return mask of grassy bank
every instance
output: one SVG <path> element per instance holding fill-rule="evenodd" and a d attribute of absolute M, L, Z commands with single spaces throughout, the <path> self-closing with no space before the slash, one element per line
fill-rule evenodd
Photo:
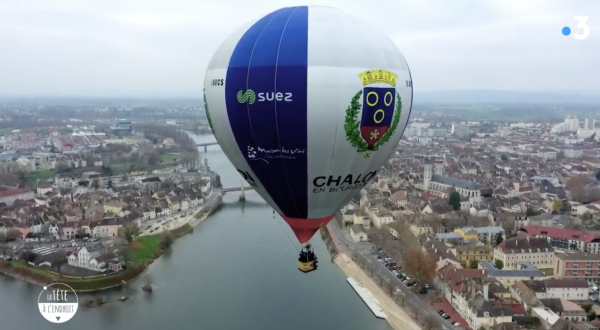
<path fill-rule="evenodd" d="M 60 276 L 42 268 L 32 267 L 24 263 L 15 262 L 0 264 L 0 272 L 21 279 L 40 285 L 44 285 L 58 282 L 66 284 L 70 286 L 76 291 L 94 291 L 106 289 L 119 286 L 136 278 L 147 268 L 147 264 L 138 264 L 122 272 L 116 273 L 112 275 L 107 275 L 102 277 L 88 278 L 72 278 Z"/>
<path fill-rule="evenodd" d="M 155 235 L 139 237 L 138 240 L 132 243 L 131 263 L 125 271 L 109 274 L 105 276 L 87 277 L 74 278 L 62 276 L 46 268 L 33 267 L 22 261 L 11 261 L 13 262 L 0 261 L 0 272 L 10 276 L 40 285 L 45 285 L 57 282 L 63 283 L 69 285 L 76 291 L 99 291 L 120 286 L 124 283 L 132 281 L 145 271 L 153 261 L 159 257 L 164 251 L 161 247 L 164 233 Z M 174 239 L 175 239 L 193 231 L 192 227 L 187 224 L 168 233 Z"/>

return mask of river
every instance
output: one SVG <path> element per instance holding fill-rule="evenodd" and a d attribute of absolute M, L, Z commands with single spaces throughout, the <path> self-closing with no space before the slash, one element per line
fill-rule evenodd
<path fill-rule="evenodd" d="M 195 229 L 194 233 L 177 240 L 171 252 L 161 257 L 148 269 L 154 280 L 155 292 L 147 295 L 139 289 L 143 284 L 141 279 L 123 288 L 101 294 L 110 302 L 93 310 L 81 306 L 74 318 L 66 323 L 58 325 L 51 324 L 40 315 L 37 304 L 40 287 L 0 275 L 0 329 L 7 330 L 31 329 L 94 330 L 112 328 L 134 330 L 200 329 L 215 330 L 245 330 L 249 329 L 272 330 L 342 329 L 347 330 L 390 330 L 388 323 L 375 317 L 345 280 L 343 272 L 334 264 L 329 262 L 329 256 L 318 232 L 312 242 L 322 262 L 316 272 L 304 274 L 297 270 L 297 254 L 299 246 L 292 232 L 281 219 L 273 219 L 272 210 L 255 192 L 248 192 L 245 204 L 238 201 L 239 193 L 233 192 L 224 196 L 224 205 Z M 240 186 L 240 176 L 224 155 L 218 146 L 210 146 L 207 153 L 201 152 L 202 156 L 208 158 L 209 166 L 220 173 L 223 187 Z M 215 141 L 213 136 L 193 136 L 198 143 Z M 125 302 L 115 301 L 121 295 L 131 295 L 131 299 Z"/>

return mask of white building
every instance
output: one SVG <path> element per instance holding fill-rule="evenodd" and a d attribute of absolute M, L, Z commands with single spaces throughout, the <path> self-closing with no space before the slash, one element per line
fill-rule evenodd
<path fill-rule="evenodd" d="M 102 272 L 106 271 L 106 263 L 104 259 L 105 249 L 104 245 L 101 243 L 97 243 L 92 245 L 82 247 L 77 253 L 77 256 L 75 253 L 68 257 L 68 264 L 75 267 L 83 268 L 92 270 Z"/>
<path fill-rule="evenodd" d="M 568 132 L 575 132 L 580 128 L 579 121 L 577 117 L 573 115 L 567 115 L 564 122 L 565 124 L 565 130 Z"/>
<path fill-rule="evenodd" d="M 587 130 L 593 130 L 595 129 L 595 125 L 596 119 L 592 118 L 585 118 L 584 122 L 584 126 L 583 128 Z"/>

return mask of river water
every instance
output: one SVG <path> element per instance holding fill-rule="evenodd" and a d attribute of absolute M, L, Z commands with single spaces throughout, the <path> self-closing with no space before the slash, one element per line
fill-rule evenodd
<path fill-rule="evenodd" d="M 123 288 L 101 294 L 109 303 L 93 310 L 81 306 L 73 319 L 63 324 L 51 324 L 40 316 L 37 304 L 40 287 L 0 275 L 0 330 L 40 329 L 74 329 L 98 330 L 107 328 L 137 330 L 198 329 L 217 330 L 245 330 L 249 329 L 272 330 L 342 329 L 347 330 L 391 330 L 386 321 L 377 319 L 348 284 L 343 273 L 336 265 L 329 262 L 329 256 L 318 232 L 312 242 L 321 260 L 318 271 L 306 275 L 297 270 L 297 253 L 299 246 L 292 232 L 281 219 L 273 219 L 272 210 L 255 192 L 248 192 L 245 204 L 238 201 L 239 193 L 233 192 L 224 196 L 224 205 L 195 229 L 193 233 L 177 240 L 171 253 L 162 256 L 148 269 L 154 280 L 155 292 L 149 295 L 141 292 L 142 278 Z M 210 146 L 207 153 L 201 152 L 202 156 L 208 158 L 209 166 L 220 173 L 223 187 L 240 186 L 240 176 L 224 155 L 218 146 Z M 215 141 L 213 136 L 194 136 L 198 143 Z M 130 295 L 131 299 L 125 302 L 115 301 L 121 295 Z"/>

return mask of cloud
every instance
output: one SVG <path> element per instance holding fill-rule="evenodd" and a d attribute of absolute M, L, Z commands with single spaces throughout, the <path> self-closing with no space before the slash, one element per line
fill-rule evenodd
<path fill-rule="evenodd" d="M 5 1 L 0 4 L 0 93 L 22 95 L 143 96 L 200 96 L 204 71 L 213 52 L 224 38 L 244 23 L 280 7 L 298 4 L 291 0 L 251 2 L 232 0 L 210 3 L 194 1 L 133 0 L 127 1 L 28 0 L 24 1 Z M 600 92 L 600 85 L 596 80 L 600 73 L 600 20 L 592 14 L 600 12 L 600 1 L 508 0 L 469 0 L 455 1 L 433 0 L 381 0 L 374 2 L 351 0 L 307 0 L 306 4 L 328 5 L 341 8 L 379 28 L 389 35 L 406 57 L 413 75 L 415 90 L 492 89 L 515 90 L 564 90 Z M 589 15 L 590 36 L 584 41 L 561 35 L 562 26 L 569 26 L 576 32 L 575 15 Z"/>

